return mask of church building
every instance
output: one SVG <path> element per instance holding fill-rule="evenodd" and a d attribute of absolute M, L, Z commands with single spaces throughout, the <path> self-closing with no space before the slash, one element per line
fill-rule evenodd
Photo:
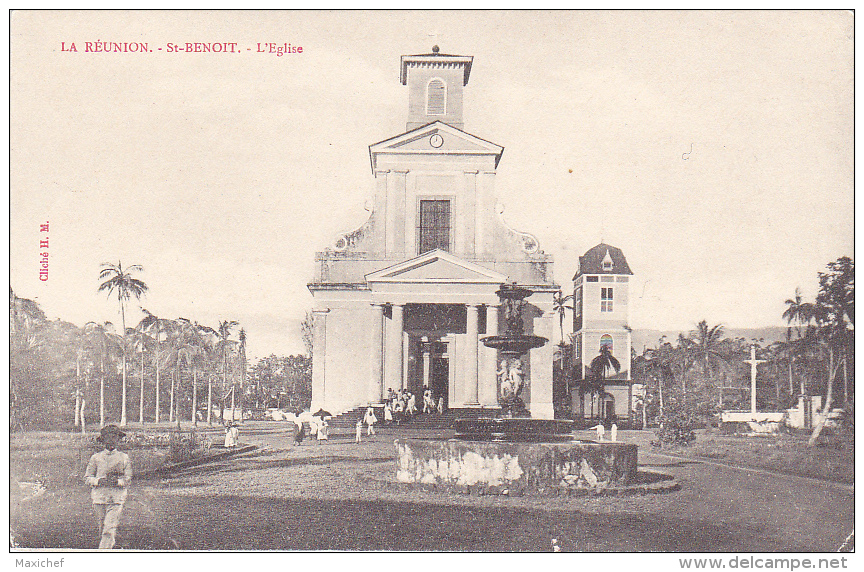
<path fill-rule="evenodd" d="M 497 351 L 483 346 L 482 337 L 503 333 L 504 321 L 496 291 L 507 282 L 533 290 L 522 312 L 525 333 L 546 337 L 551 341 L 522 358 L 527 381 L 522 397 L 534 418 L 552 418 L 553 294 L 559 290 L 553 279 L 553 258 L 542 251 L 536 237 L 507 227 L 495 199 L 495 177 L 504 148 L 464 130 L 463 94 L 471 76 L 473 57 L 441 54 L 436 46 L 431 53 L 401 57 L 399 80 L 409 90 L 406 131 L 368 147 L 375 190 L 370 217 L 360 228 L 336 236 L 331 245 L 315 255 L 315 274 L 308 287 L 314 298 L 312 411 L 322 408 L 335 414 L 382 401 L 390 389 L 406 388 L 421 396 L 426 386 L 450 408 L 497 408 Z"/>

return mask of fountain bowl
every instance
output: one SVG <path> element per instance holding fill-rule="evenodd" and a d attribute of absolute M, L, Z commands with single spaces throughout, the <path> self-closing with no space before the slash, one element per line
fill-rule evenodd
<path fill-rule="evenodd" d="M 496 349 L 512 356 L 516 356 L 524 354 L 531 349 L 542 347 L 549 340 L 545 337 L 530 335 L 505 335 L 501 336 L 490 336 L 482 338 L 482 343 L 488 347 Z"/>
<path fill-rule="evenodd" d="M 497 417 L 499 418 L 481 418 L 459 419 L 455 420 L 456 439 L 471 441 L 509 442 L 563 442 L 572 441 L 573 421 L 567 420 L 561 420 Z"/>

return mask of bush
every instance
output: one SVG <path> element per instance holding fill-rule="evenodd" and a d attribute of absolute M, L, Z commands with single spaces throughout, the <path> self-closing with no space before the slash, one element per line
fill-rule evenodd
<path fill-rule="evenodd" d="M 213 441 L 209 437 L 199 437 L 195 430 L 187 433 L 179 431 L 174 432 L 170 434 L 169 453 L 168 457 L 171 462 L 182 462 L 198 458 L 206 455 L 209 451 Z"/>
<path fill-rule="evenodd" d="M 671 408 L 666 411 L 664 416 L 660 418 L 660 428 L 655 432 L 661 444 L 680 445 L 686 446 L 695 441 L 696 437 L 694 430 L 695 421 L 692 415 L 682 408 Z"/>

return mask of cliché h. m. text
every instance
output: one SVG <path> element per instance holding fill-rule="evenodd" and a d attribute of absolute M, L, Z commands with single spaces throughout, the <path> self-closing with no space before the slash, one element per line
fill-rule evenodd
<path fill-rule="evenodd" d="M 241 44 L 237 42 L 169 42 L 162 44 L 134 41 L 130 42 L 126 41 L 119 42 L 96 40 L 95 41 L 73 42 L 60 41 L 60 51 L 69 53 L 130 54 L 150 54 L 154 53 L 187 54 L 215 54 L 219 55 L 248 53 L 274 55 L 278 57 L 291 54 L 301 54 L 305 51 L 302 46 L 287 42 L 259 42 L 247 44 Z"/>

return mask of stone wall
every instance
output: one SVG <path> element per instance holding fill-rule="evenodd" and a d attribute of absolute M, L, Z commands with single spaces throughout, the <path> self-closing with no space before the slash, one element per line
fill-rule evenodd
<path fill-rule="evenodd" d="M 397 439 L 395 443 L 397 451 L 397 482 L 433 485 L 456 492 L 478 492 L 486 494 L 508 494 L 515 495 L 537 493 L 542 494 L 552 488 L 601 490 L 610 487 L 633 484 L 637 471 L 637 445 L 621 443 L 574 442 L 564 443 L 508 443 L 448 440 L 429 440 Z"/>

